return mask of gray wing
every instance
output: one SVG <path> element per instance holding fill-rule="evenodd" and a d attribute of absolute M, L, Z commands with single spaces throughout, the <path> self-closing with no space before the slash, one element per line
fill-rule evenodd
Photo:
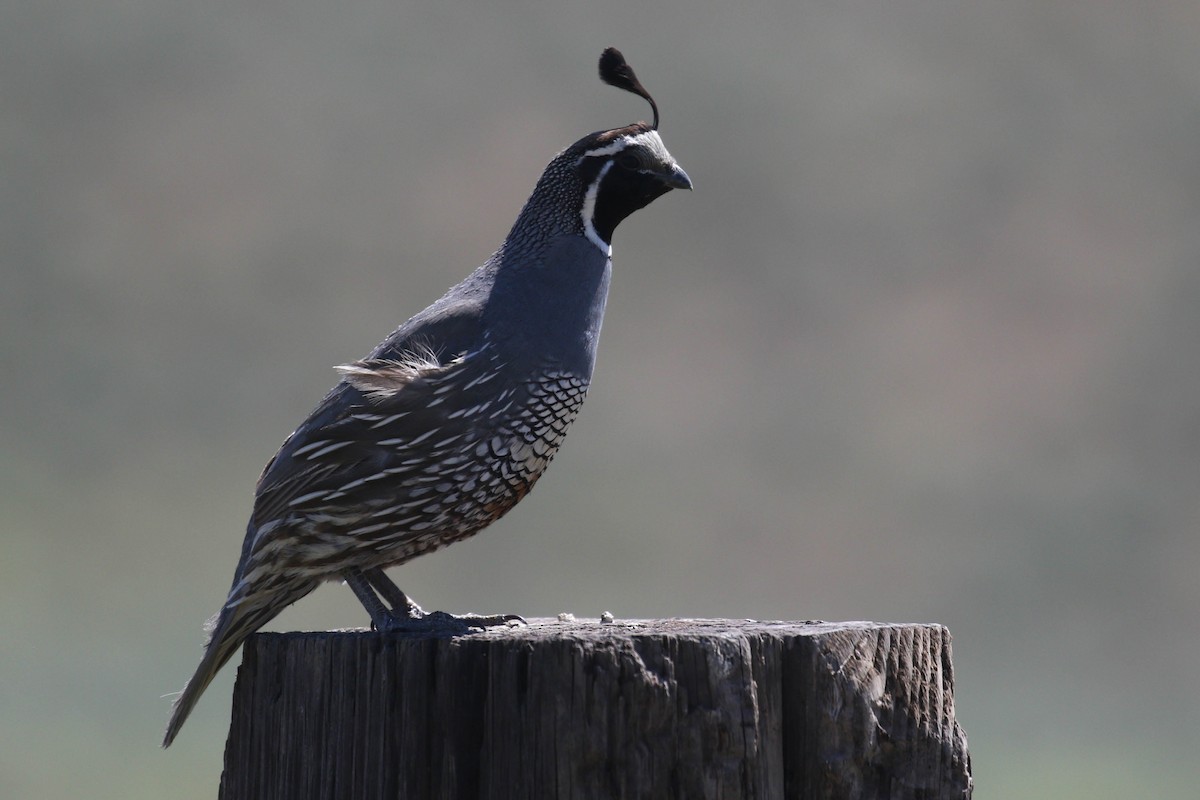
<path fill-rule="evenodd" d="M 350 523 L 358 514 L 378 514 L 380 504 L 394 505 L 406 495 L 429 494 L 410 484 L 409 478 L 424 477 L 430 479 L 459 464 L 499 417 L 517 400 L 518 389 L 504 390 L 497 386 L 505 366 L 491 347 L 456 356 L 443 365 L 430 350 L 414 350 L 395 358 L 373 358 L 338 368 L 345 378 L 286 443 L 265 470 L 257 489 L 251 524 L 257 528 L 288 517 L 323 515 Z"/>

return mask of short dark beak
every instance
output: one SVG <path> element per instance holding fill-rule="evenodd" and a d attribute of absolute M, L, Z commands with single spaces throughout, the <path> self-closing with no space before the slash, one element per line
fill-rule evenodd
<path fill-rule="evenodd" d="M 691 179 L 683 169 L 677 165 L 674 165 L 671 170 L 658 176 L 660 181 L 667 186 L 671 188 L 693 190 L 693 185 Z"/>

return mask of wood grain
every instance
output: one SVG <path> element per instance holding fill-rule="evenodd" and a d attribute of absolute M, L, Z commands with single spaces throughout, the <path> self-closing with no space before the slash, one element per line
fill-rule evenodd
<path fill-rule="evenodd" d="M 724 798 L 967 798 L 973 790 L 966 739 L 955 719 L 950 635 L 942 626 L 673 619 L 608 623 L 543 620 L 456 638 L 397 638 L 359 631 L 257 635 L 248 641 L 238 678 L 221 788 L 221 798 Z"/>

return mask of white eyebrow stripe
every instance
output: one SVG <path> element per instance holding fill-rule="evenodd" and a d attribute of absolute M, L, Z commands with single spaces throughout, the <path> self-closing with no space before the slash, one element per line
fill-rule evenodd
<path fill-rule="evenodd" d="M 580 161 L 584 158 L 612 155 L 625 149 L 631 144 L 630 139 L 623 137 L 606 146 L 587 151 L 582 155 Z"/>
<path fill-rule="evenodd" d="M 648 131 L 639 134 L 622 136 L 605 146 L 591 150 L 585 152 L 581 158 L 596 157 L 612 155 L 632 146 L 645 146 L 655 152 L 665 154 L 666 150 L 661 138 L 656 131 Z"/>

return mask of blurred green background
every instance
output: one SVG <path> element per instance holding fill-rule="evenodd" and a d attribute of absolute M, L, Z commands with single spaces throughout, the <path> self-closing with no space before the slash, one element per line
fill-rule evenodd
<path fill-rule="evenodd" d="M 194 3 L 68 1 L 5 5 L 0 35 L 0 226 L 2 233 L 0 491 L 0 797 L 214 797 L 235 669 L 222 672 L 169 752 L 158 748 L 171 700 L 200 658 L 201 624 L 225 598 L 259 469 L 336 378 L 330 366 L 356 358 L 480 262 L 497 246 L 549 157 L 583 134 L 648 116 L 644 102 L 598 83 L 594 63 L 604 45 L 620 46 L 661 103 L 664 139 L 698 188 L 663 198 L 617 231 L 613 288 L 592 395 L 561 454 L 530 500 L 480 537 L 392 572 L 426 607 L 535 615 L 695 616 L 941 622 L 955 634 L 958 712 L 973 750 L 978 798 L 1195 797 L 1200 762 L 1200 5 L 1186 2 L 834 2 Z M 360 626 L 367 620 L 348 589 L 329 584 L 275 620 L 274 629 Z"/>

